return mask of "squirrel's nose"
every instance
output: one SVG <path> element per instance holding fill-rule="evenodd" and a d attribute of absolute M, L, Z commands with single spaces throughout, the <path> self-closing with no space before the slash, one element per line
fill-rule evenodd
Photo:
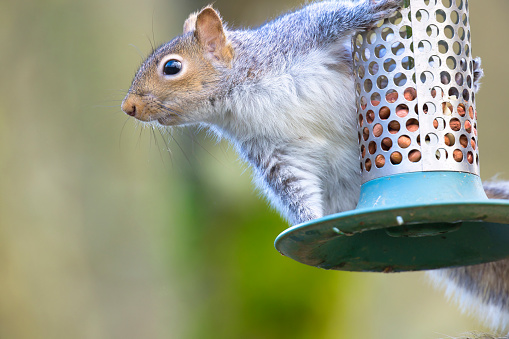
<path fill-rule="evenodd" d="M 121 107 L 124 113 L 125 113 L 130 116 L 135 117 L 138 110 L 137 106 L 133 99 L 131 97 L 127 96 L 123 101 Z"/>

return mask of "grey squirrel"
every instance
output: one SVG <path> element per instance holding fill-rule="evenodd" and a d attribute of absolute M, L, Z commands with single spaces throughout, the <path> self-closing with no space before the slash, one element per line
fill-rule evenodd
<path fill-rule="evenodd" d="M 355 208 L 359 196 L 361 179 L 358 168 L 359 153 L 357 140 L 355 99 L 351 55 L 351 39 L 354 32 L 370 28 L 400 8 L 401 0 L 359 1 L 339 0 L 312 3 L 254 29 L 231 30 L 225 25 L 217 11 L 210 6 L 192 15 L 185 21 L 183 34 L 157 48 L 141 65 L 122 104 L 123 111 L 136 119 L 159 126 L 196 125 L 206 126 L 220 137 L 228 139 L 235 147 L 242 158 L 252 166 L 255 181 L 271 202 L 291 224 L 297 224 L 327 215 Z M 448 294 L 455 295 L 467 310 L 475 309 L 495 328 L 502 329 L 509 324 L 509 260 L 484 265 L 431 271 L 434 281 L 447 288 Z M 509 184 L 489 183 L 484 187 L 490 197 L 509 199 Z M 477 87 L 482 74 L 480 60 L 476 58 L 474 77 Z"/>

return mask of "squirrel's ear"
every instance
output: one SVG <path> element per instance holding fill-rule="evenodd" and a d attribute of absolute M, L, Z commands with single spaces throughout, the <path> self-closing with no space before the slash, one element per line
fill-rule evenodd
<path fill-rule="evenodd" d="M 198 12 L 194 12 L 196 13 L 192 13 L 185 22 L 183 28 L 183 34 L 194 31 L 196 26 L 196 23 Z"/>
<path fill-rule="evenodd" d="M 231 45 L 227 41 L 220 16 L 212 7 L 206 7 L 196 16 L 195 29 L 195 35 L 199 43 L 201 44 L 208 56 L 220 61 L 222 61 L 229 64 L 233 57 L 233 53 Z"/>

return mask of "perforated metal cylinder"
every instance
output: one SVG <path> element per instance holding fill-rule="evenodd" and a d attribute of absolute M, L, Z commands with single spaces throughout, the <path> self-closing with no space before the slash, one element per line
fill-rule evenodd
<path fill-rule="evenodd" d="M 468 11 L 468 0 L 407 0 L 403 9 L 373 29 L 356 35 L 353 41 L 353 53 L 358 115 L 358 133 L 361 152 L 360 165 L 364 182 L 389 175 L 422 171 L 457 171 L 479 175 L 479 161 L 474 87 L 473 64 L 471 49 L 471 38 Z"/>

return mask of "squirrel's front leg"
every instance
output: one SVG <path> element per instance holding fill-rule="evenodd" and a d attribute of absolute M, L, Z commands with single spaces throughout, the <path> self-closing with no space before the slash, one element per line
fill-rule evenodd
<path fill-rule="evenodd" d="M 260 152 L 248 154 L 248 160 L 253 166 L 255 173 L 255 177 L 274 207 L 276 208 L 286 217 L 290 224 L 294 225 L 314 219 L 319 218 L 323 216 L 322 186 L 319 177 L 314 174 L 315 171 L 310 171 L 309 166 L 309 160 L 301 159 L 303 154 L 293 154 L 289 147 L 283 147 L 281 148 L 276 148 L 269 152 L 266 149 Z"/>

